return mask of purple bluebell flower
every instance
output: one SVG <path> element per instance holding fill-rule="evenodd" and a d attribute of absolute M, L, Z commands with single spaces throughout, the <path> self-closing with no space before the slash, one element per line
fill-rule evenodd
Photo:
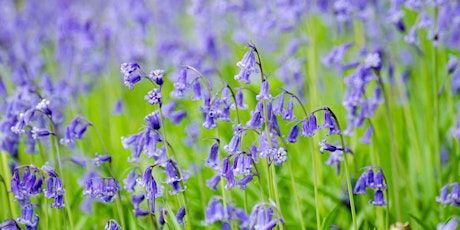
<path fill-rule="evenodd" d="M 17 218 L 16 221 L 25 225 L 26 225 L 27 229 L 33 230 L 37 229 L 39 218 L 38 214 L 35 214 L 34 209 L 35 211 L 35 207 L 34 205 L 29 203 L 30 204 L 25 204 L 22 208 L 22 213 L 21 217 Z"/>
<path fill-rule="evenodd" d="M 360 177 L 356 183 L 355 188 L 354 186 L 353 193 L 356 194 L 366 194 L 366 184 L 367 174 L 364 172 Z"/>
<path fill-rule="evenodd" d="M 293 98 L 291 98 L 288 103 L 287 109 L 286 110 L 283 114 L 283 120 L 291 120 L 291 121 L 296 119 L 296 116 L 295 116 L 293 111 L 294 103 L 292 99 Z"/>
<path fill-rule="evenodd" d="M 219 165 L 218 152 L 219 144 L 220 143 L 216 142 L 211 147 L 209 155 L 206 161 L 206 166 L 211 168 L 215 170 L 219 170 Z"/>
<path fill-rule="evenodd" d="M 225 178 L 227 179 L 227 184 L 225 186 L 226 189 L 229 190 L 233 187 L 238 185 L 238 183 L 234 176 L 233 171 L 231 170 L 226 174 Z"/>
<path fill-rule="evenodd" d="M 287 139 L 288 142 L 295 143 L 297 140 L 298 135 L 299 131 L 299 129 L 298 125 L 294 125 L 291 129 L 291 130 Z"/>
<path fill-rule="evenodd" d="M 168 213 L 166 209 L 162 208 L 160 208 L 159 213 L 160 213 L 159 216 L 159 222 L 161 226 L 164 226 L 166 222 L 166 219 L 165 219 Z"/>
<path fill-rule="evenodd" d="M 193 86 L 192 84 L 194 94 L 192 98 L 190 99 L 195 100 L 201 100 L 202 98 L 201 85 L 197 78 L 193 83 Z"/>
<path fill-rule="evenodd" d="M 312 113 L 307 121 L 306 119 L 302 121 L 302 130 L 301 135 L 304 136 L 308 136 L 312 137 L 319 128 L 319 127 L 317 124 L 316 116 L 313 114 Z"/>
<path fill-rule="evenodd" d="M 38 169 L 27 166 L 23 169 L 22 182 L 20 178 L 20 173 L 18 168 L 14 168 L 11 183 L 11 191 L 14 195 L 15 199 L 21 202 L 28 202 L 32 196 L 39 194 L 42 190 L 41 189 L 43 177 L 40 173 L 37 178 Z"/>
<path fill-rule="evenodd" d="M 132 90 L 134 85 L 140 81 L 141 80 L 141 76 L 137 73 L 136 73 L 140 68 L 140 66 L 136 63 L 123 63 L 121 66 L 121 71 L 124 77 L 124 84 L 127 86 Z"/>
<path fill-rule="evenodd" d="M 269 124 L 270 132 L 275 133 L 279 136 L 281 136 L 281 132 L 279 126 L 277 118 L 278 117 L 272 114 L 271 119 L 270 117 Z M 269 104 L 268 102 L 267 105 Z"/>
<path fill-rule="evenodd" d="M 372 205 L 377 206 L 386 206 L 387 204 L 385 200 L 384 199 L 384 195 L 382 191 L 383 190 L 377 190 L 374 195 L 374 200 L 372 201 L 371 202 Z"/>
<path fill-rule="evenodd" d="M 239 110 L 246 110 L 248 108 L 247 104 L 244 103 L 244 95 L 241 89 L 238 89 L 235 96 L 236 100 L 236 104 Z"/>
<path fill-rule="evenodd" d="M 287 151 L 283 148 L 281 147 L 277 149 L 274 156 L 273 155 L 273 159 L 275 163 L 275 165 L 280 166 L 287 160 Z"/>
<path fill-rule="evenodd" d="M 256 129 L 260 129 L 262 127 L 264 120 L 262 113 L 262 112 L 257 111 L 253 111 L 252 113 L 251 111 L 251 116 L 250 120 L 246 123 L 246 126 L 249 128 Z"/>
<path fill-rule="evenodd" d="M 343 160 L 343 151 L 339 150 L 335 150 L 337 151 L 331 151 L 328 159 L 325 163 L 331 167 L 333 167 L 335 164 L 336 170 L 336 174 L 339 175 L 340 173 L 340 164 Z"/>
<path fill-rule="evenodd" d="M 123 114 L 123 101 L 121 99 L 117 99 L 119 100 L 116 100 L 112 110 L 112 115 L 119 115 Z"/>
<path fill-rule="evenodd" d="M 371 142 L 371 137 L 373 133 L 373 126 L 371 125 L 369 125 L 365 132 L 364 136 L 360 139 L 360 142 L 364 144 L 370 144 Z"/>
<path fill-rule="evenodd" d="M 283 93 L 285 92 L 281 93 L 278 99 L 278 101 L 277 106 L 273 109 L 273 113 L 277 115 L 279 115 L 283 114 L 284 110 L 284 103 L 285 93 Z"/>
<path fill-rule="evenodd" d="M 144 120 L 147 124 L 147 128 L 153 130 L 159 130 L 161 127 L 161 120 L 160 116 L 159 111 L 156 111 L 148 115 L 144 118 Z"/>
<path fill-rule="evenodd" d="M 82 138 L 86 131 L 88 126 L 92 126 L 92 124 L 86 121 L 82 118 L 78 116 L 76 116 L 66 128 L 65 130 L 64 137 L 60 139 L 60 144 L 66 145 L 68 144 L 72 144 L 77 140 L 82 139 Z"/>
<path fill-rule="evenodd" d="M 89 178 L 85 183 L 85 187 L 83 193 L 85 196 L 98 201 L 105 203 L 112 203 L 117 194 L 119 190 L 119 186 L 115 178 Z"/>
<path fill-rule="evenodd" d="M 185 223 L 184 218 L 186 214 L 186 211 L 184 206 L 182 206 L 178 211 L 176 215 L 176 218 L 179 224 L 183 226 Z"/>
<path fill-rule="evenodd" d="M 367 175 L 366 186 L 372 188 L 374 187 L 374 179 L 375 181 L 374 170 L 371 168 L 370 168 L 367 173 Z"/>
<path fill-rule="evenodd" d="M 52 115 L 52 112 L 50 108 L 50 101 L 46 99 L 42 99 L 35 107 L 36 110 L 37 108 L 37 110 L 42 112 L 47 115 L 50 116 Z"/>
<path fill-rule="evenodd" d="M 238 150 L 240 146 L 241 139 L 241 135 L 239 134 L 234 134 L 234 135 L 231 140 L 229 144 L 225 146 L 224 145 L 224 150 L 229 153 L 234 153 L 238 152 Z"/>
<path fill-rule="evenodd" d="M 148 214 L 148 211 L 144 210 L 143 211 L 140 207 L 140 203 L 145 199 L 145 195 L 143 194 L 139 194 L 141 195 L 132 195 L 131 198 L 131 203 L 132 203 L 134 207 L 134 211 L 135 217 L 142 216 L 144 216 Z"/>
<path fill-rule="evenodd" d="M 244 83 L 249 84 L 250 84 L 250 80 L 249 78 L 252 73 L 258 73 L 259 71 L 257 65 L 256 59 L 254 54 L 254 50 L 251 48 L 250 50 L 246 52 L 242 60 L 237 63 L 237 65 L 240 69 L 240 72 L 236 75 L 234 77 L 235 80 L 243 81 Z"/>
<path fill-rule="evenodd" d="M 98 166 L 98 167 L 104 163 L 106 162 L 110 162 L 112 161 L 112 157 L 109 155 L 100 155 L 97 153 L 95 158 L 93 160 L 94 165 Z"/>
<path fill-rule="evenodd" d="M 180 98 L 184 97 L 186 89 L 187 89 L 187 71 L 188 70 L 184 69 L 180 71 L 178 78 L 174 84 L 174 91 L 172 91 L 171 96 L 173 97 Z"/>
<path fill-rule="evenodd" d="M 207 180 L 206 179 L 206 183 L 207 187 L 208 187 L 214 190 L 215 191 L 217 191 L 217 186 L 221 179 L 221 175 L 219 174 L 217 174 L 211 178 Z"/>
<path fill-rule="evenodd" d="M 269 90 L 270 90 L 269 82 L 266 80 L 262 82 L 260 89 L 260 93 L 256 96 L 256 100 L 272 100 L 273 98 L 270 94 Z"/>
<path fill-rule="evenodd" d="M 325 128 L 329 128 L 330 130 L 328 135 L 336 134 L 340 134 L 340 130 L 339 130 L 336 122 L 332 117 L 331 112 L 328 110 L 326 110 L 324 114 L 324 123 L 322 127 Z"/>
<path fill-rule="evenodd" d="M 371 68 L 373 69 L 380 70 L 382 66 L 382 61 L 380 56 L 378 52 L 373 52 L 375 53 L 369 53 L 366 57 L 364 62 L 364 66 L 367 68 Z"/>
<path fill-rule="evenodd" d="M 450 185 L 446 185 L 441 188 L 441 192 L 440 196 L 438 196 L 436 197 L 436 201 L 445 205 L 449 204 L 450 203 L 450 199 L 449 201 L 448 197 Z"/>
<path fill-rule="evenodd" d="M 120 230 L 121 228 L 117 222 L 113 219 L 112 219 L 108 221 L 104 229 L 105 230 Z"/>
<path fill-rule="evenodd" d="M 384 182 L 385 180 L 383 172 L 381 169 L 379 169 L 375 176 L 374 182 L 372 186 L 368 186 L 371 188 L 376 189 L 385 190 L 387 187 Z"/>
<path fill-rule="evenodd" d="M 50 130 L 47 129 L 37 128 L 34 127 L 31 132 L 32 134 L 33 139 L 41 138 L 42 137 L 46 137 L 51 135 L 55 135 L 55 133 L 50 131 Z"/>
<path fill-rule="evenodd" d="M 216 116 L 217 114 L 211 108 L 206 114 L 205 122 L 202 124 L 203 128 L 207 129 L 211 129 L 217 127 L 217 123 L 215 122 Z"/>
<path fill-rule="evenodd" d="M 171 123 L 175 124 L 179 124 L 187 115 L 187 112 L 184 110 L 179 110 L 174 112 L 172 112 L 169 116 L 169 120 L 170 118 Z"/>
<path fill-rule="evenodd" d="M 123 181 L 124 185 L 124 189 L 129 192 L 134 192 L 137 180 L 138 174 L 137 174 L 135 169 L 134 169 L 130 171 L 127 178 Z"/>
<path fill-rule="evenodd" d="M 16 221 L 12 219 L 8 219 L 6 220 L 1 223 L 0 224 L 0 229 L 5 230 L 21 230 L 21 229 Z"/>
<path fill-rule="evenodd" d="M 148 77 L 150 80 L 154 81 L 157 85 L 162 86 L 164 82 L 163 78 L 165 73 L 165 71 L 160 69 L 155 70 L 151 71 Z"/>
<path fill-rule="evenodd" d="M 148 92 L 144 99 L 147 100 L 149 104 L 153 105 L 157 104 L 161 105 L 162 103 L 162 97 L 161 90 L 157 88 L 154 88 L 154 89 Z"/>
<path fill-rule="evenodd" d="M 452 74 L 457 68 L 459 62 L 456 56 L 449 54 L 449 59 L 447 65 L 447 70 L 448 74 Z"/>
<path fill-rule="evenodd" d="M 170 185 L 172 187 L 172 191 L 170 191 L 170 193 L 171 195 L 179 193 L 185 190 L 185 188 L 183 188 L 181 182 L 180 182 L 182 179 L 179 175 L 176 169 L 177 167 L 177 163 L 172 160 L 169 160 L 166 164 L 166 170 L 165 168 L 166 174 L 166 183 Z"/>
<path fill-rule="evenodd" d="M 253 178 L 253 176 L 251 175 L 247 175 L 243 177 L 238 183 L 241 189 L 244 190 L 246 189 L 247 184 L 251 182 Z"/>
<path fill-rule="evenodd" d="M 459 218 L 455 217 L 453 218 L 452 218 L 446 223 L 445 224 L 443 223 L 438 224 L 436 229 L 439 230 L 454 230 L 458 229 L 459 223 L 460 222 Z"/>

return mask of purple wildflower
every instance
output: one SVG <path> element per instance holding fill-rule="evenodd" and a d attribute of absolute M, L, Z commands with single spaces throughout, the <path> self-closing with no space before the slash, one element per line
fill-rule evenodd
<path fill-rule="evenodd" d="M 155 70 L 151 71 L 148 77 L 149 79 L 154 81 L 157 85 L 162 86 L 164 82 L 163 78 L 165 73 L 165 71 L 160 69 Z"/>
<path fill-rule="evenodd" d="M 152 105 L 159 104 L 161 107 L 162 101 L 162 99 L 161 90 L 157 88 L 152 89 L 154 90 L 149 91 L 147 95 L 143 98 L 148 101 L 148 103 Z"/>
<path fill-rule="evenodd" d="M 299 131 L 299 129 L 298 125 L 294 125 L 291 129 L 291 130 L 287 139 L 288 142 L 295 143 L 297 140 L 298 135 Z"/>
<path fill-rule="evenodd" d="M 266 80 L 264 81 L 263 81 L 260 88 L 260 92 L 256 97 L 257 100 L 272 100 L 273 98 L 270 94 L 269 90 L 270 90 L 269 82 Z"/>
<path fill-rule="evenodd" d="M 104 229 L 105 230 L 120 230 L 121 228 L 117 222 L 113 219 L 112 219 L 108 221 Z"/>
<path fill-rule="evenodd" d="M 283 114 L 283 119 L 286 120 L 291 120 L 291 121 L 296 119 L 296 116 L 295 116 L 293 111 L 294 103 L 292 99 L 293 98 L 291 98 L 288 103 L 287 109 L 286 110 Z"/>
<path fill-rule="evenodd" d="M 384 196 L 382 190 L 377 190 L 374 195 L 374 200 L 372 201 L 371 202 L 372 205 L 377 206 L 386 206 L 387 204 L 385 200 L 384 201 Z"/>
<path fill-rule="evenodd" d="M 178 98 L 180 98 L 184 97 L 185 93 L 185 91 L 187 88 L 187 70 L 185 69 L 183 69 L 180 73 L 178 77 L 178 78 L 174 84 L 174 90 L 171 94 L 171 96 Z"/>
<path fill-rule="evenodd" d="M 183 226 L 185 224 L 184 217 L 186 215 L 186 211 L 184 206 L 182 206 L 178 211 L 176 215 L 176 218 L 179 224 Z"/>
<path fill-rule="evenodd" d="M 250 84 L 250 82 L 249 78 L 252 73 L 257 73 L 259 72 L 256 61 L 253 48 L 250 49 L 250 50 L 246 52 L 242 60 L 237 63 L 237 65 L 240 69 L 240 72 L 236 75 L 234 77 L 235 80 L 243 81 L 244 83 L 249 84 Z"/>

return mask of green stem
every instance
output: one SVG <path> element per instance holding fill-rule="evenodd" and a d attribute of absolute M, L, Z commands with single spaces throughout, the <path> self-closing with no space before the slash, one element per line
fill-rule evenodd
<path fill-rule="evenodd" d="M 5 197 L 7 201 L 8 207 L 8 217 L 11 218 L 12 218 L 12 212 L 11 203 L 9 197 L 8 191 L 7 184 L 3 177 L 0 174 L 0 182 L 3 184 L 5 192 Z"/>

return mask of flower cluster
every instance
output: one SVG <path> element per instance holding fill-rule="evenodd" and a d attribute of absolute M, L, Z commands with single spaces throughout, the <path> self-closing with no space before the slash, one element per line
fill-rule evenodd
<path fill-rule="evenodd" d="M 222 222 L 222 228 L 226 229 L 227 228 L 231 228 L 230 223 L 234 221 L 238 221 L 238 227 L 241 229 L 249 229 L 249 218 L 244 210 L 240 208 L 237 208 L 232 205 L 227 204 L 225 208 L 220 198 L 214 195 L 209 201 L 205 209 L 205 220 L 201 223 L 206 226 L 211 225 L 217 222 Z"/>
<path fill-rule="evenodd" d="M 383 191 L 387 190 L 387 187 L 382 169 L 373 166 L 369 166 L 367 171 L 362 174 L 357 181 L 353 191 L 354 194 L 366 194 L 366 187 L 371 189 L 376 190 L 374 194 L 374 200 L 370 201 L 371 204 L 375 206 L 386 206 L 387 202 L 385 201 Z M 377 169 L 377 173 L 373 174 L 375 169 Z"/>
<path fill-rule="evenodd" d="M 460 187 L 459 183 L 455 183 L 447 184 L 441 188 L 441 192 L 440 196 L 436 197 L 436 201 L 442 204 L 447 205 L 460 206 Z"/>
<path fill-rule="evenodd" d="M 103 203 L 112 203 L 119 191 L 119 185 L 116 179 L 111 177 L 112 178 L 90 178 L 86 180 L 84 189 L 83 194 L 87 197 L 91 199 L 96 200 Z"/>

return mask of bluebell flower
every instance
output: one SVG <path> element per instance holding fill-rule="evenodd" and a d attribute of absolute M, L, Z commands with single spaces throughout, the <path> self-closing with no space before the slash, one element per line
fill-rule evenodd
<path fill-rule="evenodd" d="M 257 111 L 253 111 L 252 113 L 251 111 L 251 116 L 250 120 L 246 123 L 246 126 L 249 128 L 256 129 L 260 129 L 262 127 L 264 120 L 262 113 L 262 112 Z"/>
<path fill-rule="evenodd" d="M 166 219 L 165 219 L 167 215 L 167 213 L 168 213 L 166 209 L 162 208 L 160 208 L 159 213 L 159 222 L 161 226 L 164 226 L 166 222 Z"/>
<path fill-rule="evenodd" d="M 179 124 L 187 115 L 187 112 L 184 110 L 180 110 L 173 112 L 167 117 L 170 119 L 171 123 L 175 124 Z"/>
<path fill-rule="evenodd" d="M 366 194 L 366 182 L 367 176 L 366 172 L 364 172 L 357 181 L 355 186 L 353 190 L 353 193 L 356 194 Z"/>
<path fill-rule="evenodd" d="M 16 221 L 25 225 L 26 225 L 27 229 L 29 230 L 33 230 L 37 229 L 39 220 L 39 216 L 34 212 L 35 208 L 35 206 L 34 205 L 29 203 L 30 204 L 27 204 L 23 205 L 22 209 L 22 213 L 21 217 L 17 218 Z"/>
<path fill-rule="evenodd" d="M 235 96 L 236 101 L 236 105 L 237 105 L 239 110 L 244 110 L 248 108 L 247 104 L 244 103 L 244 95 L 241 89 L 238 89 Z M 234 107 L 233 105 L 232 107 Z"/>
<path fill-rule="evenodd" d="M 251 182 L 253 178 L 253 176 L 251 175 L 247 175 L 243 177 L 238 183 L 241 189 L 244 190 L 246 189 L 247 184 Z"/>
<path fill-rule="evenodd" d="M 458 229 L 459 223 L 459 218 L 455 217 L 453 218 L 452 218 L 446 223 L 445 224 L 443 223 L 438 224 L 436 229 L 439 230 L 454 230 Z"/>
<path fill-rule="evenodd" d="M 371 137 L 373 133 L 373 127 L 371 124 L 366 130 L 364 135 L 360 140 L 361 143 L 366 144 L 370 144 L 371 142 Z"/>
<path fill-rule="evenodd" d="M 12 219 L 8 219 L 6 220 L 1 223 L 0 224 L 0 229 L 5 230 L 21 230 L 21 229 L 16 221 Z"/>
<path fill-rule="evenodd" d="M 143 211 L 140 207 L 140 203 L 145 199 L 145 195 L 143 194 L 139 194 L 141 195 L 132 195 L 131 198 L 131 203 L 133 204 L 134 208 L 135 217 L 142 216 L 144 216 L 148 214 L 148 211 L 144 210 Z"/>
<path fill-rule="evenodd" d="M 34 127 L 31 132 L 33 139 L 41 138 L 42 137 L 46 137 L 52 135 L 56 135 L 55 133 L 50 131 L 50 130 L 47 129 L 37 128 Z"/>
<path fill-rule="evenodd" d="M 148 115 L 144 118 L 144 120 L 147 124 L 147 128 L 153 130 L 159 130 L 161 127 L 161 120 L 160 116 L 159 111 L 154 111 L 154 112 Z"/>
<path fill-rule="evenodd" d="M 123 63 L 121 66 L 121 71 L 124 77 L 124 84 L 127 86 L 132 90 L 134 85 L 140 81 L 141 80 L 141 76 L 137 73 L 136 73 L 140 68 L 140 66 L 136 63 Z"/>
<path fill-rule="evenodd" d="M 279 115 L 283 114 L 284 110 L 284 103 L 285 93 L 283 93 L 285 92 L 281 93 L 278 99 L 278 101 L 277 106 L 273 109 L 273 113 L 277 115 Z"/>
<path fill-rule="evenodd" d="M 110 162 L 112 161 L 112 157 L 109 155 L 100 155 L 97 153 L 96 152 L 96 156 L 93 160 L 94 165 L 98 166 L 98 167 L 104 163 L 106 162 Z"/>
<path fill-rule="evenodd" d="M 449 59 L 447 65 L 447 70 L 448 74 L 452 74 L 457 68 L 459 62 L 456 56 L 449 54 Z"/>
<path fill-rule="evenodd" d="M 217 186 L 221 179 L 221 175 L 219 174 L 217 174 L 211 178 L 207 180 L 206 179 L 206 183 L 207 187 L 208 187 L 214 190 L 215 191 L 217 191 Z"/>
<path fill-rule="evenodd" d="M 202 98 L 201 85 L 197 78 L 193 83 L 193 86 L 192 84 L 194 94 L 192 98 L 190 99 L 195 100 L 201 100 Z"/>
<path fill-rule="evenodd" d="M 287 160 L 287 151 L 283 148 L 281 147 L 277 149 L 273 157 L 273 161 L 275 162 L 275 165 L 280 166 Z"/>
<path fill-rule="evenodd" d="M 206 166 L 211 168 L 215 170 L 219 170 L 219 166 L 218 151 L 219 146 L 218 141 L 211 146 L 211 147 L 209 155 L 206 161 Z"/>
<path fill-rule="evenodd" d="M 211 108 L 206 114 L 205 122 L 202 124 L 203 128 L 207 129 L 211 129 L 217 127 L 217 123 L 215 121 L 216 117 L 216 113 Z"/>
<path fill-rule="evenodd" d="M 328 110 L 326 110 L 324 114 L 324 121 L 323 128 L 329 128 L 330 130 L 328 135 L 336 134 L 340 134 L 340 130 L 339 130 L 336 122 L 332 117 L 331 112 Z"/>
<path fill-rule="evenodd" d="M 148 92 L 144 99 L 148 101 L 148 103 L 152 105 L 159 104 L 161 107 L 162 101 L 162 97 L 161 90 L 157 88 L 154 88 L 154 89 Z"/>
<path fill-rule="evenodd" d="M 182 206 L 178 211 L 176 215 L 177 222 L 181 225 L 183 226 L 185 224 L 184 217 L 186 215 L 186 211 L 184 206 Z"/>
<path fill-rule="evenodd" d="M 104 229 L 105 230 L 120 230 L 121 228 L 117 222 L 113 219 L 109 220 Z"/>
<path fill-rule="evenodd" d="M 273 98 L 270 94 L 269 90 L 270 90 L 269 82 L 266 80 L 262 82 L 260 89 L 260 93 L 256 96 L 256 100 L 272 100 Z"/>
<path fill-rule="evenodd" d="M 297 140 L 298 135 L 299 131 L 299 129 L 298 125 L 295 125 L 292 127 L 287 139 L 288 142 L 295 143 Z"/>
<path fill-rule="evenodd" d="M 121 115 L 123 112 L 123 101 L 121 99 L 117 99 L 119 100 L 116 100 L 112 110 L 112 115 Z"/>
<path fill-rule="evenodd" d="M 65 130 L 64 137 L 60 139 L 60 144 L 66 145 L 68 144 L 72 144 L 77 140 L 82 139 L 83 135 L 86 133 L 87 127 L 93 125 L 82 118 L 78 116 L 77 115 L 66 128 Z"/>
<path fill-rule="evenodd" d="M 164 82 L 163 78 L 165 73 L 165 71 L 160 69 L 155 70 L 151 71 L 148 77 L 149 79 L 154 81 L 157 85 L 162 86 Z"/>
<path fill-rule="evenodd" d="M 293 111 L 294 103 L 292 99 L 293 98 L 291 98 L 288 103 L 287 109 L 286 110 L 283 114 L 283 119 L 286 120 L 295 120 L 296 118 L 296 116 L 295 116 Z"/>
<path fill-rule="evenodd" d="M 134 169 L 130 171 L 127 178 L 123 181 L 124 185 L 124 189 L 129 192 L 134 192 L 137 180 L 138 174 L 137 174 L 135 169 Z"/>
<path fill-rule="evenodd" d="M 224 150 L 229 153 L 234 153 L 238 152 L 238 150 L 240 146 L 241 138 L 241 134 L 235 133 L 232 138 L 229 144 L 224 146 Z"/>
<path fill-rule="evenodd" d="M 371 202 L 372 205 L 377 206 L 386 206 L 387 204 L 385 200 L 384 199 L 384 195 L 382 191 L 383 190 L 377 190 L 374 195 L 374 200 L 372 201 Z"/>
<path fill-rule="evenodd" d="M 36 110 L 38 110 L 47 115 L 50 116 L 52 115 L 52 112 L 49 106 L 50 106 L 50 101 L 46 99 L 42 99 L 35 107 Z"/>
<path fill-rule="evenodd" d="M 90 178 L 86 180 L 84 189 L 83 194 L 87 197 L 94 199 L 103 203 L 112 203 L 117 194 L 119 190 L 119 186 L 115 178 Z"/>
<path fill-rule="evenodd" d="M 253 49 L 251 48 L 250 50 L 246 52 L 242 60 L 237 63 L 237 65 L 240 69 L 240 72 L 236 75 L 234 77 L 235 80 L 243 81 L 244 83 L 249 84 L 250 84 L 250 80 L 249 78 L 252 73 L 257 73 L 259 72 Z"/>
<path fill-rule="evenodd" d="M 178 78 L 174 84 L 174 89 L 171 93 L 172 98 L 173 97 L 180 98 L 184 97 L 186 89 L 187 89 L 187 71 L 188 70 L 184 69 L 180 71 Z"/>

